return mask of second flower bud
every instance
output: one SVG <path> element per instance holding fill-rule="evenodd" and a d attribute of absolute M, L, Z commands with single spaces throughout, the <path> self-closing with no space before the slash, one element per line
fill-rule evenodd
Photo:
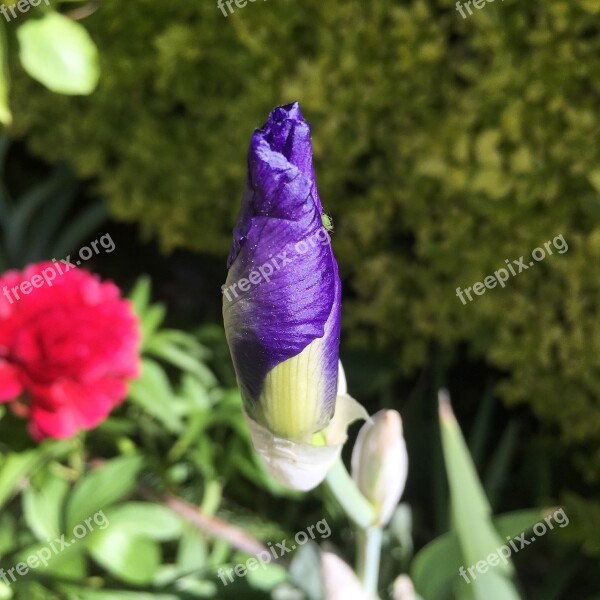
<path fill-rule="evenodd" d="M 352 478 L 365 498 L 372 503 L 377 515 L 377 525 L 384 526 L 389 522 L 404 490 L 408 471 L 408 456 L 402 430 L 402 421 L 399 413 L 394 410 L 382 410 L 374 415 L 360 430 L 352 455 Z"/>

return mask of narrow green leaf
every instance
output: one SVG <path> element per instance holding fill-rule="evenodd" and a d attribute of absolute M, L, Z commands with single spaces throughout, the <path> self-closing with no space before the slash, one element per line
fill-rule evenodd
<path fill-rule="evenodd" d="M 49 204 L 52 198 L 68 179 L 68 174 L 63 170 L 59 170 L 50 178 L 29 190 L 18 199 L 10 217 L 10 226 L 6 236 L 6 246 L 15 261 L 24 255 L 29 244 L 27 233 L 31 224 L 39 219 L 40 209 L 45 205 Z M 20 264 L 15 266 L 23 266 L 26 261 L 22 260 Z"/>
<path fill-rule="evenodd" d="M 137 280 L 134 287 L 130 293 L 129 298 L 132 303 L 135 313 L 141 318 L 145 313 L 150 302 L 151 288 L 151 279 L 146 275 L 142 275 Z"/>
<path fill-rule="evenodd" d="M 72 252 L 78 251 L 81 244 L 86 244 L 91 241 L 90 238 L 94 232 L 104 223 L 107 217 L 106 207 L 102 201 L 98 201 L 88 207 L 69 222 L 67 226 L 60 234 L 51 251 L 52 257 L 63 257 Z"/>
<path fill-rule="evenodd" d="M 36 262 L 40 260 L 60 257 L 52 256 L 51 247 L 51 242 L 59 237 L 61 227 L 69 210 L 72 206 L 78 187 L 78 183 L 72 173 L 67 167 L 60 165 L 53 171 L 52 178 L 56 183 L 51 199 L 43 208 L 39 217 L 32 222 L 29 238 L 27 242 L 28 247 L 25 251 L 27 258 L 27 262 Z"/>
<path fill-rule="evenodd" d="M 494 505 L 506 481 L 515 452 L 515 450 L 521 438 L 520 433 L 521 428 L 516 420 L 512 420 L 508 425 L 504 431 L 501 439 L 497 446 L 487 471 L 484 481 L 484 485 L 486 492 L 491 504 Z"/>
<path fill-rule="evenodd" d="M 470 566 L 463 557 L 457 534 L 453 530 L 437 538 L 422 548 L 415 556 L 412 563 L 411 574 L 416 589 L 426 600 L 439 600 L 456 584 L 459 577 L 459 570 L 461 566 Z M 522 532 L 529 531 L 543 516 L 545 511 L 541 509 L 526 509 L 504 514 L 494 518 L 493 523 L 495 529 L 504 541 L 507 537 L 513 538 Z"/>
<path fill-rule="evenodd" d="M 190 355 L 188 351 L 185 351 L 178 346 L 165 340 L 160 332 L 154 336 L 146 348 L 147 352 L 170 363 L 171 364 L 183 370 L 194 374 L 205 386 L 214 386 L 216 383 L 216 379 L 210 370 L 195 357 Z"/>
<path fill-rule="evenodd" d="M 535 524 L 542 520 L 547 513 L 549 509 L 533 508 L 531 509 L 525 509 L 514 511 L 500 515 L 494 518 L 494 526 L 503 540 L 507 537 L 513 538 L 523 532 L 529 532 Z"/>
<path fill-rule="evenodd" d="M 98 83 L 100 73 L 98 51 L 92 39 L 82 25 L 57 12 L 49 12 L 39 19 L 30 19 L 18 27 L 17 32 L 20 48 L 20 57 L 23 67 L 28 74 L 54 92 L 71 95 L 88 95 L 94 91 Z"/>
<path fill-rule="evenodd" d="M 11 139 L 6 135 L 0 135 L 0 181 L 4 180 L 6 173 L 6 161 L 9 148 L 11 144 Z M 4 203 L 0 201 L 0 216 L 4 216 Z M 2 198 L 3 202 L 6 199 Z"/>
<path fill-rule="evenodd" d="M 187 350 L 199 359 L 205 361 L 212 358 L 212 352 L 198 341 L 196 337 L 180 330 L 169 329 L 165 329 L 160 332 L 161 340 L 164 342 L 170 342 L 186 350 Z"/>
<path fill-rule="evenodd" d="M 491 509 L 480 482 L 466 444 L 452 410 L 447 392 L 441 390 L 439 408 L 443 450 L 450 490 L 452 522 L 457 535 L 465 562 L 465 568 L 483 561 L 498 548 L 503 545 L 503 541 L 493 527 L 491 517 Z M 501 563 L 491 567 L 483 574 L 479 573 L 469 586 L 477 600 L 518 600 L 520 596 L 510 579 L 513 572 L 512 563 Z"/>
<path fill-rule="evenodd" d="M 130 383 L 129 396 L 132 401 L 140 406 L 148 413 L 156 418 L 171 432 L 179 432 L 182 428 L 182 420 L 175 411 L 174 400 L 174 392 L 164 371 L 156 362 L 150 359 L 142 359 L 142 376 Z"/>
<path fill-rule="evenodd" d="M 153 304 L 146 310 L 141 319 L 142 341 L 142 348 L 144 348 L 144 344 L 157 330 L 165 318 L 166 312 L 166 307 L 161 304 Z"/>
<path fill-rule="evenodd" d="M 190 409 L 205 411 L 209 411 L 213 402 L 210 392 L 196 378 L 191 375 L 186 373 L 182 378 L 179 393 L 189 404 Z"/>
<path fill-rule="evenodd" d="M 459 569 L 464 563 L 458 538 L 454 532 L 449 532 L 437 538 L 422 548 L 414 557 L 411 568 L 411 576 L 416 589 L 419 594 L 428 600 L 439 600 L 456 582 L 459 575 Z"/>
<path fill-rule="evenodd" d="M 493 421 L 494 411 L 496 404 L 491 385 L 489 386 L 480 402 L 475 419 L 473 423 L 468 443 L 472 459 L 477 468 L 481 468 L 483 464 L 485 450 L 489 438 L 488 434 Z"/>

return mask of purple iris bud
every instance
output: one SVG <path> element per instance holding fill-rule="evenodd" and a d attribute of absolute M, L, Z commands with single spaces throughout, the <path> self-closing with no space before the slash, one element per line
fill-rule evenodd
<path fill-rule="evenodd" d="M 229 272 L 223 291 L 223 311 L 226 334 L 246 411 L 250 417 L 279 437 L 296 441 L 305 441 L 328 424 L 335 410 L 337 384 L 341 305 L 341 285 L 328 231 L 322 222 L 323 212 L 317 189 L 312 159 L 311 131 L 297 103 L 274 109 L 264 127 L 254 132 L 249 149 L 247 179 L 240 212 L 236 223 L 228 262 Z"/>

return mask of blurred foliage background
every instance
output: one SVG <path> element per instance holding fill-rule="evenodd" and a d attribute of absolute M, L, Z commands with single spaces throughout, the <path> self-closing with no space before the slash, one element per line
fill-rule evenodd
<path fill-rule="evenodd" d="M 14 23 L 5 26 L 13 124 L 4 131 L 14 142 L 6 158 L 5 181 L 16 197 L 29 187 L 63 179 L 63 193 L 74 195 L 72 170 L 80 184 L 73 203 L 65 200 L 61 220 L 75 232 L 88 232 L 107 209 L 118 252 L 96 260 L 96 269 L 129 289 L 140 273 L 150 273 L 157 296 L 167 304 L 167 322 L 204 338 L 220 385 L 232 390 L 234 383 L 219 327 L 219 305 L 225 258 L 243 184 L 248 137 L 275 105 L 298 100 L 312 126 L 320 195 L 335 224 L 334 246 L 344 282 L 343 354 L 352 393 L 370 408 L 395 407 L 403 414 L 411 464 L 406 500 L 413 508 L 415 545 L 419 547 L 447 528 L 448 507 L 435 411 L 437 386 L 447 384 L 494 511 L 564 502 L 572 524 L 535 549 L 537 559 L 516 558 L 529 598 L 590 598 L 599 585 L 592 572 L 600 554 L 600 144 L 600 4 L 595 0 L 508 0 L 489 4 L 464 20 L 452 0 L 276 1 L 253 3 L 225 18 L 214 2 L 91 1 L 81 22 L 99 49 L 100 77 L 97 89 L 89 96 L 58 95 L 43 87 L 20 66 Z M 465 306 L 454 294 L 561 234 L 570 247 Z M 262 493 L 259 500 L 226 476 L 225 495 L 236 507 L 268 518 L 281 516 L 281 510 Z M 245 454 L 240 449 L 210 475 L 251 469 L 234 463 Z M 286 525 L 290 527 L 301 508 L 292 508 Z M 63 167 L 50 179 L 50 169 L 59 162 Z"/>

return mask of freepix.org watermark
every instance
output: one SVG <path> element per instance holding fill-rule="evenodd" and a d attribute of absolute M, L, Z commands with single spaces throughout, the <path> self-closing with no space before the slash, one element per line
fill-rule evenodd
<path fill-rule="evenodd" d="M 236 10 L 232 6 L 234 3 L 238 8 L 242 8 L 246 6 L 248 2 L 254 2 L 257 0 L 217 0 L 217 6 L 221 11 L 226 18 Z M 226 5 L 229 13 L 224 9 Z"/>
<path fill-rule="evenodd" d="M 315 248 L 318 245 L 325 245 L 331 243 L 329 234 L 325 228 L 319 228 L 315 233 L 305 240 L 296 243 L 294 247 L 296 254 L 294 258 L 289 258 L 287 250 L 275 255 L 277 256 L 269 255 L 269 261 L 254 269 L 248 274 L 247 278 L 241 278 L 236 282 L 228 286 L 223 285 L 221 288 L 222 292 L 230 303 L 235 298 L 241 297 L 236 288 L 242 293 L 246 292 L 265 281 L 270 282 L 272 274 L 291 263 L 300 255 L 306 254 L 311 248 Z"/>
<path fill-rule="evenodd" d="M 467 0 L 464 4 L 459 0 L 456 3 L 456 9 L 461 15 L 463 19 L 466 19 L 468 15 L 474 14 L 470 7 L 472 3 L 474 7 L 480 10 L 486 6 L 486 2 L 491 3 L 496 0 Z M 464 7 L 468 12 L 467 16 L 463 10 Z"/>
<path fill-rule="evenodd" d="M 52 541 L 47 540 L 48 545 L 41 548 L 34 553 L 30 554 L 24 562 L 20 562 L 7 570 L 0 568 L 0 579 L 8 586 L 17 581 L 17 576 L 24 576 L 28 574 L 31 569 L 35 569 L 41 566 L 47 566 L 53 556 L 57 555 L 70 546 L 85 538 L 88 533 L 94 531 L 94 525 L 103 530 L 109 526 L 109 521 L 103 511 L 98 511 L 92 517 L 85 519 L 84 524 L 78 524 L 73 528 L 71 540 L 67 540 L 65 533 Z"/>
<path fill-rule="evenodd" d="M 20 0 L 14 4 L 7 6 L 4 4 L 0 4 L 0 12 L 4 17 L 7 22 L 11 22 L 11 18 L 8 14 L 9 10 L 13 18 L 17 18 L 16 9 L 21 13 L 25 13 L 29 11 L 31 7 L 36 7 L 40 5 L 42 0 Z M 49 6 L 50 5 L 49 0 L 44 0 L 45 4 Z"/>
<path fill-rule="evenodd" d="M 253 571 L 261 567 L 264 569 L 272 560 L 276 560 L 295 550 L 309 541 L 315 539 L 315 529 L 322 539 L 327 539 L 331 534 L 331 530 L 326 520 L 324 519 L 315 524 L 307 527 L 306 531 L 301 531 L 295 534 L 293 542 L 289 547 L 286 540 L 274 545 L 270 542 L 267 544 L 269 551 L 265 550 L 248 559 L 245 563 L 240 563 L 234 567 L 224 568 L 218 568 L 217 575 L 225 586 L 234 581 L 234 577 L 245 577 L 249 571 Z"/>
<path fill-rule="evenodd" d="M 559 254 L 564 254 L 569 248 L 562 234 L 560 234 L 552 240 L 548 241 L 544 244 L 544 248 L 539 247 L 534 249 L 531 257 L 535 260 L 527 262 L 523 256 L 512 262 L 505 258 L 506 268 L 500 268 L 491 275 L 484 278 L 483 282 L 477 282 L 463 291 L 459 286 L 456 290 L 456 295 L 465 306 L 467 302 L 464 297 L 463 293 L 467 296 L 469 301 L 474 301 L 471 291 L 478 296 L 483 295 L 489 289 L 493 289 L 499 283 L 501 287 L 505 287 L 505 283 L 511 276 L 515 276 L 528 269 L 534 266 L 535 262 L 539 262 L 549 255 L 553 255 L 552 246 L 557 250 Z"/>
<path fill-rule="evenodd" d="M 12 287 L 4 286 L 2 293 L 12 305 L 15 300 L 20 300 L 19 292 L 24 295 L 30 294 L 34 288 L 39 288 L 45 285 L 52 287 L 52 281 L 56 279 L 57 275 L 62 275 L 80 265 L 82 261 L 88 261 L 94 254 L 99 254 L 98 242 L 107 254 L 115 250 L 115 245 L 109 233 L 90 243 L 91 248 L 87 246 L 83 246 L 79 251 L 79 258 L 74 265 L 71 261 L 71 254 L 59 261 L 52 259 L 53 265 L 45 268 L 39 273 L 32 276 L 30 280 L 23 281 L 17 286 Z"/>
<path fill-rule="evenodd" d="M 497 566 L 501 562 L 506 565 L 513 552 L 516 553 L 532 543 L 537 539 L 545 535 L 548 529 L 554 530 L 553 521 L 562 528 L 566 527 L 570 522 L 563 508 L 559 508 L 552 514 L 545 517 L 544 521 L 539 522 L 534 525 L 533 530 L 534 535 L 529 539 L 525 539 L 526 532 L 523 532 L 515 538 L 507 537 L 508 545 L 503 545 L 488 555 L 485 559 L 478 561 L 476 565 L 472 565 L 466 569 L 462 565 L 459 570 L 459 575 L 463 577 L 468 584 L 477 578 L 476 571 L 480 574 L 484 574 L 488 571 L 490 567 Z"/>

